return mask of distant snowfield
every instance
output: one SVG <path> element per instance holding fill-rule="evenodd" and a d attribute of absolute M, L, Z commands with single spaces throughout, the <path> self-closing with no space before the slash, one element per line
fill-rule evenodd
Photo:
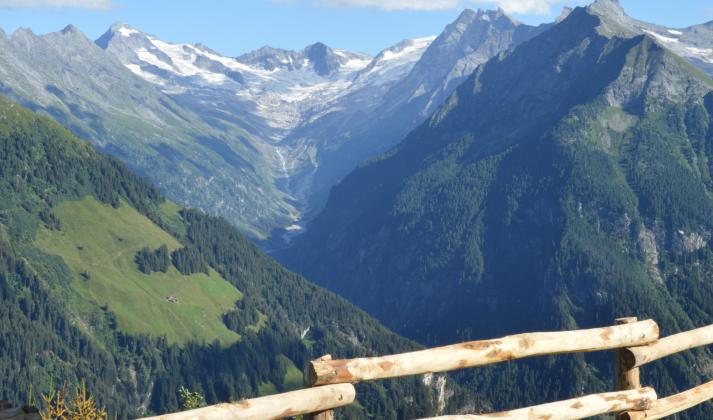
<path fill-rule="evenodd" d="M 127 68 L 143 79 L 159 86 L 168 93 L 184 92 L 193 88 L 203 91 L 210 89 L 223 98 L 229 92 L 236 101 L 250 104 L 255 115 L 263 119 L 267 125 L 277 131 L 269 140 L 278 141 L 302 123 L 314 118 L 330 107 L 330 103 L 345 95 L 369 85 L 379 85 L 397 80 L 408 72 L 436 36 L 405 41 L 373 57 L 341 50 L 331 50 L 343 60 L 337 71 L 324 76 L 318 74 L 308 58 L 299 64 L 299 69 L 278 68 L 271 70 L 245 64 L 232 57 L 227 57 L 193 45 L 168 43 L 127 26 L 121 26 L 114 30 L 123 37 L 143 37 L 151 47 L 134 50 L 136 61 L 123 63 Z M 227 75 L 225 71 L 231 71 L 240 75 L 242 82 L 237 81 Z M 283 60 L 283 64 L 293 64 L 287 60 Z"/>
<path fill-rule="evenodd" d="M 652 31 L 648 30 L 642 30 L 646 33 L 652 36 L 658 40 L 663 42 L 666 43 L 678 43 L 680 39 L 676 38 L 673 38 L 664 36 Z"/>
<path fill-rule="evenodd" d="M 668 48 L 685 58 L 696 59 L 709 64 L 713 64 L 713 48 L 701 48 L 681 40 L 684 35 L 682 31 L 670 29 L 665 30 L 669 35 L 673 35 L 674 37 L 662 35 L 654 30 L 648 29 L 642 29 L 643 32 L 651 36 Z"/>
<path fill-rule="evenodd" d="M 308 144 L 296 147 L 281 143 L 295 130 L 333 112 L 361 112 L 375 102 L 364 98 L 378 98 L 392 85 L 404 78 L 437 36 L 407 40 L 384 50 L 374 57 L 316 44 L 298 52 L 273 49 L 259 50 L 249 58 L 236 58 L 224 56 L 200 45 L 169 43 L 126 25 L 119 24 L 111 28 L 109 42 L 113 43 L 108 49 L 134 74 L 158 87 L 165 93 L 191 101 L 195 111 L 207 115 L 218 112 L 224 120 L 251 127 L 276 177 L 282 179 L 281 189 L 291 197 L 291 177 L 304 167 L 319 164 L 314 157 L 314 148 Z M 293 222 L 284 228 L 287 232 L 296 233 L 302 231 L 299 214 L 294 214 Z"/>

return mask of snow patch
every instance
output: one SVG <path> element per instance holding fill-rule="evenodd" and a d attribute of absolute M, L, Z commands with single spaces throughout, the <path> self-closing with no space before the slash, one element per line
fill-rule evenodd
<path fill-rule="evenodd" d="M 685 47 L 685 52 L 696 58 L 700 59 L 705 62 L 713 64 L 713 49 L 704 49 L 693 47 Z"/>
<path fill-rule="evenodd" d="M 144 71 L 139 65 L 135 64 L 126 64 L 126 67 L 133 73 L 145 80 L 159 85 L 163 85 L 164 81 L 159 77 L 153 74 Z"/>
<path fill-rule="evenodd" d="M 351 58 L 341 66 L 340 71 L 358 71 L 363 69 L 371 63 L 372 59 L 365 59 Z"/>
<path fill-rule="evenodd" d="M 176 69 L 172 66 L 156 57 L 153 52 L 152 52 L 144 48 L 136 51 L 136 54 L 139 59 L 140 60 L 150 65 L 156 66 L 160 69 L 175 73 L 176 73 Z"/>
<path fill-rule="evenodd" d="M 122 26 L 123 27 L 118 28 L 118 31 L 121 36 L 125 37 L 129 37 L 135 34 L 139 34 L 140 32 L 134 29 Z"/>
<path fill-rule="evenodd" d="M 673 35 L 678 36 L 680 36 L 684 34 L 680 31 L 671 29 L 668 29 L 668 32 Z"/>
<path fill-rule="evenodd" d="M 382 60 L 386 61 L 401 60 L 405 58 L 409 58 L 412 54 L 417 53 L 420 55 L 435 39 L 437 37 L 433 36 L 432 37 L 428 37 L 416 39 L 412 40 L 408 46 L 398 51 L 388 50 L 384 51 Z"/>
<path fill-rule="evenodd" d="M 680 39 L 668 37 L 659 34 L 655 32 L 644 29 L 643 31 L 648 34 L 652 36 L 656 39 L 664 43 L 678 43 Z"/>

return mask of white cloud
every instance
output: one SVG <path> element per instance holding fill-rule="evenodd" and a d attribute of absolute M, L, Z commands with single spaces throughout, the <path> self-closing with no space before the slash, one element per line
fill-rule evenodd
<path fill-rule="evenodd" d="M 112 0 L 0 0 L 0 8 L 77 8 L 93 10 L 108 10 L 114 7 Z"/>
<path fill-rule="evenodd" d="M 471 0 L 472 3 L 485 4 L 500 7 L 507 13 L 520 14 L 551 15 L 553 11 L 553 7 L 565 3 L 571 4 L 575 3 L 579 5 L 587 3 L 586 1 L 542 0 Z"/>
<path fill-rule="evenodd" d="M 456 8 L 460 5 L 461 0 L 318 0 L 317 3 L 335 7 L 373 7 L 385 10 L 444 10 Z"/>

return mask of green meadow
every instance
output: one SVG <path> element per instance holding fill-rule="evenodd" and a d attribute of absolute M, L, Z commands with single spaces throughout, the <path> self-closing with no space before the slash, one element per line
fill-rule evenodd
<path fill-rule="evenodd" d="M 236 301 L 242 298 L 242 293 L 211 269 L 209 274 L 182 275 L 171 265 L 167 273 L 154 272 L 148 276 L 139 271 L 134 260 L 136 253 L 145 246 L 154 249 L 166 244 L 170 252 L 182 246 L 177 240 L 131 207 L 123 205 L 116 209 L 88 197 L 80 201 L 63 202 L 53 209 L 63 225 L 61 230 L 41 229 L 34 244 L 45 252 L 60 256 L 75 274 L 72 287 L 82 298 L 104 305 L 117 316 L 119 330 L 127 333 L 166 336 L 169 342 L 181 344 L 190 341 L 233 343 L 241 337 L 228 329 L 221 320 L 221 315 L 232 309 Z M 176 302 L 169 302 L 168 297 L 173 297 Z"/>

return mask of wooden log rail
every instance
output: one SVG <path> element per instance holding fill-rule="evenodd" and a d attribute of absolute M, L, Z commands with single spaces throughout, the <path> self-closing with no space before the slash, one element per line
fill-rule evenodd
<path fill-rule="evenodd" d="M 273 419 L 303 415 L 305 419 L 324 420 L 333 418 L 333 409 L 351 404 L 355 399 L 354 383 L 366 381 L 443 372 L 530 357 L 568 353 L 616 350 L 618 391 L 587 396 L 499 413 L 434 417 L 439 420 L 526 419 L 570 420 L 612 413 L 625 420 L 658 419 L 686 410 L 713 398 L 713 381 L 667 398 L 658 399 L 654 389 L 642 387 L 639 380 L 639 368 L 648 363 L 679 352 L 713 343 L 713 325 L 659 339 L 658 325 L 653 320 L 639 321 L 635 318 L 616 319 L 616 326 L 573 331 L 530 333 L 509 336 L 497 339 L 476 341 L 388 356 L 335 360 L 328 355 L 308 363 L 304 373 L 305 389 L 233 403 L 222 404 L 150 418 L 169 420 L 198 419 L 247 419 L 252 420 Z"/>
<path fill-rule="evenodd" d="M 455 415 L 434 417 L 430 420 L 472 420 L 501 419 L 509 420 L 532 419 L 563 420 L 572 420 L 613 413 L 620 413 L 627 410 L 646 410 L 656 401 L 657 397 L 654 388 L 640 388 L 642 389 L 615 392 L 598 394 L 521 409 L 491 414 L 467 415 Z"/>
<path fill-rule="evenodd" d="M 665 398 L 654 401 L 649 407 L 638 411 L 629 411 L 623 414 L 622 418 L 626 420 L 655 419 L 663 418 L 681 412 L 712 399 L 713 399 L 713 381 L 681 393 Z"/>
<path fill-rule="evenodd" d="M 191 419 L 204 420 L 222 420 L 227 419 L 258 420 L 279 419 L 319 412 L 348 405 L 354 401 L 356 393 L 352 384 L 339 384 L 328 386 L 311 388 L 231 403 L 220 404 L 177 413 L 163 415 L 149 418 L 153 420 L 187 420 Z"/>
<path fill-rule="evenodd" d="M 651 343 L 647 345 L 625 349 L 625 362 L 630 368 L 639 367 L 654 361 L 680 352 L 707 345 L 713 344 L 713 325 L 708 326 L 672 335 Z"/>
<path fill-rule="evenodd" d="M 310 386 L 340 383 L 356 383 L 364 381 L 440 372 L 479 366 L 528 357 L 566 353 L 601 351 L 647 344 L 656 340 L 659 334 L 658 326 L 653 320 L 647 320 L 633 323 L 594 329 L 559 332 L 527 333 L 490 340 L 475 341 L 442 347 L 395 355 L 345 360 L 332 360 L 326 357 L 310 362 L 305 370 L 305 383 Z"/>

